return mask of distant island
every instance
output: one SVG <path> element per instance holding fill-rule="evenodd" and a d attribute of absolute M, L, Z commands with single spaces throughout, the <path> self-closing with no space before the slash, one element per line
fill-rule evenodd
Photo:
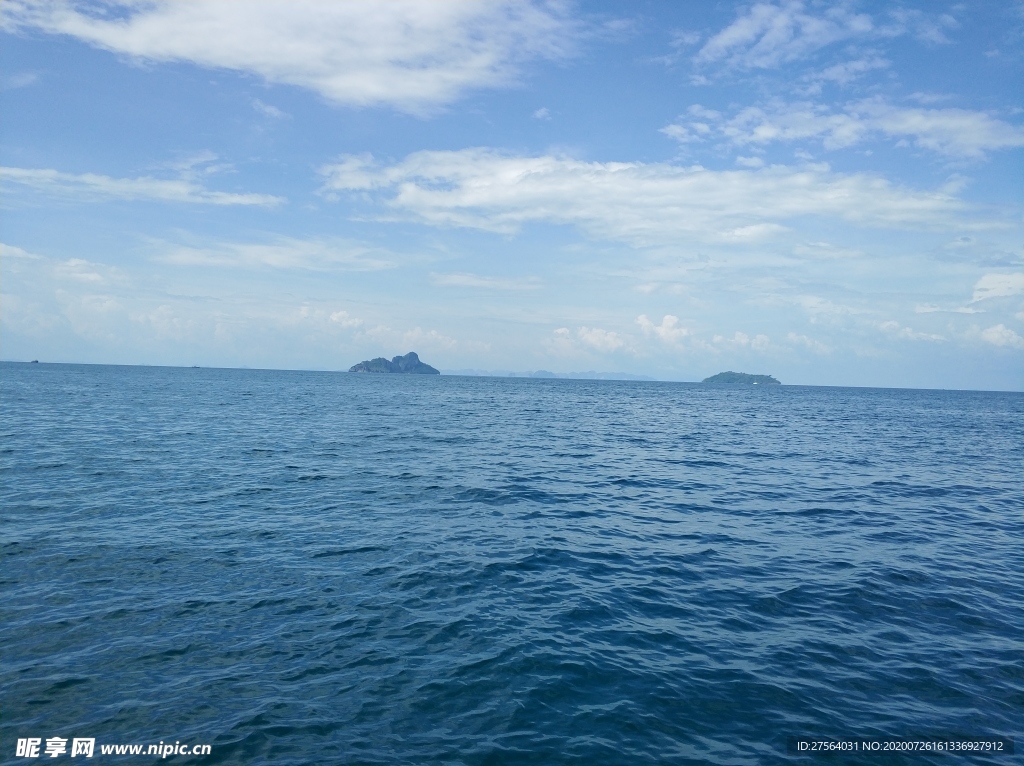
<path fill-rule="evenodd" d="M 728 371 L 716 374 L 701 381 L 703 384 L 720 385 L 744 386 L 749 385 L 781 385 L 780 381 L 769 375 L 758 375 Z"/>
<path fill-rule="evenodd" d="M 391 373 L 440 375 L 439 371 L 431 366 L 420 361 L 418 355 L 414 352 L 410 352 L 403 356 L 396 356 L 390 361 L 382 357 L 360 362 L 349 369 L 349 372 L 360 373 Z"/>

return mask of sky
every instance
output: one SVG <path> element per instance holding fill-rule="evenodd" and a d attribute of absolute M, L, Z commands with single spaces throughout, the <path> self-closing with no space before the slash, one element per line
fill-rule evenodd
<path fill-rule="evenodd" d="M 3 360 L 339 370 L 368 358 L 414 352 L 440 370 L 615 371 L 692 382 L 726 369 L 770 375 L 791 384 L 1024 390 L 1024 99 L 1024 2 L 498 2 L 189 0 L 92 3 L 4 0 L 0 12 L 0 354 Z"/>

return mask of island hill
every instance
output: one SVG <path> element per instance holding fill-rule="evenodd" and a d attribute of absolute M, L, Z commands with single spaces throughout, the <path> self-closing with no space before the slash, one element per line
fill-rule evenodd
<path fill-rule="evenodd" d="M 420 361 L 418 355 L 414 352 L 410 352 L 403 356 L 396 356 L 390 361 L 382 357 L 360 362 L 349 369 L 349 372 L 362 373 L 387 373 L 440 375 L 440 371 L 433 367 Z"/>
<path fill-rule="evenodd" d="M 728 371 L 716 374 L 703 380 L 702 384 L 734 386 L 763 385 L 781 385 L 780 381 L 769 375 L 758 375 Z"/>

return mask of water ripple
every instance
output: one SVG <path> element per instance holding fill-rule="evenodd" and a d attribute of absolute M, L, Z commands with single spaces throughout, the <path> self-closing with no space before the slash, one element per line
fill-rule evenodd
<path fill-rule="evenodd" d="M 931 734 L 1024 735 L 1024 494 L 1021 482 L 1024 400 L 1020 394 L 796 388 L 721 390 L 674 384 L 8 364 L 2 368 L 0 580 L 2 584 L 0 761 L 11 764 L 17 736 L 92 736 L 109 743 L 175 740 L 213 744 L 209 764 L 784 763 L 787 734 L 911 737 Z M 947 763 L 948 757 L 897 757 L 876 763 Z"/>

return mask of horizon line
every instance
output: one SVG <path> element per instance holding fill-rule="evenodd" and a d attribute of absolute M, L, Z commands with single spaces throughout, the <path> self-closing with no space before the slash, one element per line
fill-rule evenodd
<path fill-rule="evenodd" d="M 178 369 L 235 370 L 277 372 L 313 372 L 339 374 L 366 375 L 366 373 L 351 373 L 346 369 L 273 367 L 224 366 L 168 364 L 52 361 L 0 359 L 0 364 L 38 364 L 76 366 L 141 367 Z M 496 375 L 474 375 L 441 372 L 438 376 L 421 376 L 409 375 L 405 377 L 442 377 L 487 378 L 544 381 L 572 380 L 605 383 L 658 383 L 703 386 L 702 381 L 657 378 L 630 373 L 620 373 L 626 375 L 635 375 L 634 379 L 624 378 L 579 378 L 567 377 L 574 373 L 552 373 L 553 377 L 534 377 L 528 373 Z M 906 386 L 852 385 L 794 383 L 781 383 L 757 388 L 772 389 L 779 387 L 794 388 L 838 388 L 876 390 L 919 391 L 955 391 L 960 392 L 1024 394 L 1024 389 L 923 388 Z M 741 386 L 715 385 L 708 388 L 746 389 L 754 386 Z M 595 374 L 618 374 L 618 373 L 593 373 Z M 635 379 L 646 376 L 647 380 Z"/>

